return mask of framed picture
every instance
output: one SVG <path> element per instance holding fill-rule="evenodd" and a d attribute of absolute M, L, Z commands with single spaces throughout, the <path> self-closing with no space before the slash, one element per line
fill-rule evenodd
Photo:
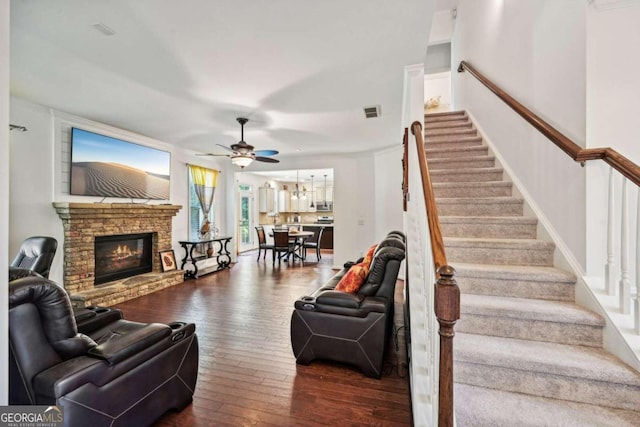
<path fill-rule="evenodd" d="M 174 250 L 159 251 L 162 270 L 164 272 L 175 270 L 177 269 L 177 266 L 175 258 Z"/>

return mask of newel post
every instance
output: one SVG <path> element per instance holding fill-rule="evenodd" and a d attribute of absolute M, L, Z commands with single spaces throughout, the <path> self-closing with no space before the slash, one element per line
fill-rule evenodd
<path fill-rule="evenodd" d="M 438 268 L 437 272 L 439 277 L 435 285 L 435 313 L 439 324 L 440 346 L 439 398 L 439 410 L 438 418 L 440 427 L 452 427 L 454 416 L 453 387 L 453 339 L 455 334 L 454 329 L 456 322 L 460 317 L 460 290 L 454 278 L 455 270 L 450 265 L 445 265 Z"/>

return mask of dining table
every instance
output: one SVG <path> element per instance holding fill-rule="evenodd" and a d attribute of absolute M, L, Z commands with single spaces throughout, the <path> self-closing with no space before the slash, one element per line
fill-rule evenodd
<path fill-rule="evenodd" d="M 310 231 L 296 230 L 289 229 L 288 235 L 290 240 L 294 243 L 291 249 L 286 256 L 286 261 L 288 261 L 290 255 L 294 256 L 292 260 L 299 259 L 304 262 L 303 249 L 304 242 L 309 238 L 313 236 L 314 232 Z M 270 237 L 273 237 L 273 233 L 270 233 Z"/>

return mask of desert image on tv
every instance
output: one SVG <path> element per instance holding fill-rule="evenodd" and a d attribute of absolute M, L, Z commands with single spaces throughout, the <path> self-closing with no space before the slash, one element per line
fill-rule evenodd
<path fill-rule="evenodd" d="M 168 175 L 156 175 L 139 169 L 116 163 L 92 162 L 73 162 L 72 167 L 72 174 L 74 178 L 71 184 L 71 193 L 77 195 L 109 197 L 134 198 L 169 199 L 170 189 L 170 180 Z"/>

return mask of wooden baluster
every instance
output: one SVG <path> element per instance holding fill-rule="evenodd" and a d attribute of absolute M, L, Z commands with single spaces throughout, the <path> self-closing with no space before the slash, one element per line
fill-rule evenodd
<path fill-rule="evenodd" d="M 435 298 L 435 314 L 440 326 L 439 332 L 440 338 L 440 361 L 439 384 L 439 400 L 438 423 L 439 427 L 452 427 L 454 415 L 453 388 L 453 347 L 454 327 L 456 322 L 460 317 L 460 290 L 454 278 L 455 270 L 447 264 L 437 269 L 439 277 L 436 283 Z"/>
<path fill-rule="evenodd" d="M 606 238 L 607 258 L 605 266 L 605 288 L 609 296 L 615 295 L 615 274 L 614 249 L 613 251 L 614 243 L 614 172 L 613 168 L 610 168 L 609 175 L 607 219 L 607 234 Z"/>
<path fill-rule="evenodd" d="M 629 249 L 628 244 L 628 212 L 627 179 L 623 178 L 621 201 L 621 249 L 620 258 L 621 278 L 619 284 L 620 289 L 619 298 L 619 303 L 620 309 L 623 314 L 630 314 L 630 287 L 628 265 L 628 253 Z"/>
<path fill-rule="evenodd" d="M 636 274 L 636 292 L 634 298 L 634 304 L 635 330 L 636 334 L 640 334 L 640 187 L 637 190 L 636 222 L 636 260 L 635 264 Z"/>

